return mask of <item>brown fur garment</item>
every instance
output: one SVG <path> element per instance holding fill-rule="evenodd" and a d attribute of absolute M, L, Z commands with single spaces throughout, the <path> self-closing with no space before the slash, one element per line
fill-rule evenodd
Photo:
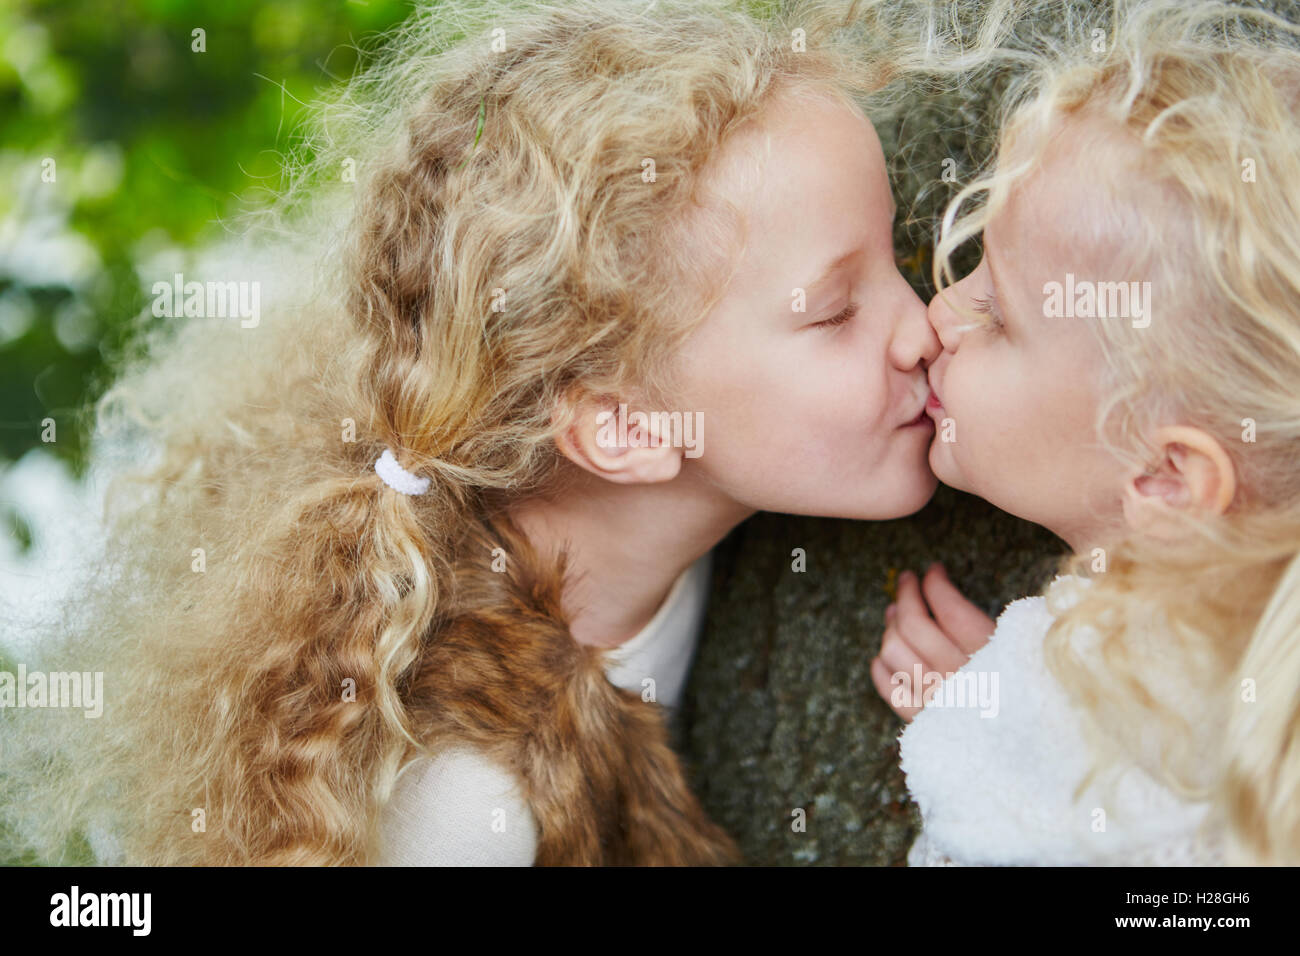
<path fill-rule="evenodd" d="M 537 865 L 717 865 L 741 862 L 735 841 L 707 817 L 689 786 L 678 758 L 669 745 L 663 708 L 611 683 L 605 675 L 603 649 L 579 644 L 572 636 L 560 604 L 564 559 L 547 566 L 511 522 L 502 517 L 471 540 L 458 580 L 457 615 L 435 631 L 409 693 L 412 710 L 429 729 L 428 740 L 435 749 L 457 741 L 472 746 L 513 770 L 524 783 L 526 798 L 538 823 Z M 505 572 L 490 571 L 488 557 L 498 545 L 508 554 Z"/>

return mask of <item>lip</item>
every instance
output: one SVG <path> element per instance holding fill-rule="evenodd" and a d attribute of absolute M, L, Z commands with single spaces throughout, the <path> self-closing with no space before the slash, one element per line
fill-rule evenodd
<path fill-rule="evenodd" d="M 929 395 L 925 406 L 924 411 L 931 411 L 942 410 L 944 406 L 937 392 L 931 384 Z"/>
<path fill-rule="evenodd" d="M 910 428 L 923 425 L 930 426 L 931 422 L 928 412 L 928 402 L 912 420 L 904 423 L 900 428 Z"/>
<path fill-rule="evenodd" d="M 920 406 L 913 417 L 899 425 L 898 428 L 912 428 L 924 425 L 928 427 L 932 424 L 928 412 L 929 395 L 930 391 L 928 377 L 922 376 L 919 380 L 914 382 L 912 394 L 914 400 L 920 400 Z"/>

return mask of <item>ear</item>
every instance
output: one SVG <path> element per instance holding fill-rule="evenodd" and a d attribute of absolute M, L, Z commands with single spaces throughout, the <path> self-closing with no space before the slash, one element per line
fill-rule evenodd
<path fill-rule="evenodd" d="M 683 448 L 674 446 L 671 435 L 662 435 L 655 429 L 656 419 L 642 412 L 630 410 L 628 404 L 608 395 L 599 396 L 577 389 L 566 398 L 568 424 L 556 435 L 556 445 L 564 456 L 583 469 L 606 480 L 626 484 L 643 484 L 669 481 L 677 477 L 682 466 Z"/>
<path fill-rule="evenodd" d="M 1131 528 L 1157 532 L 1174 527 L 1179 513 L 1199 512 L 1216 515 L 1226 512 L 1236 493 L 1235 468 L 1226 452 L 1216 439 L 1202 430 L 1188 426 L 1168 426 L 1156 430 L 1155 441 L 1158 452 L 1157 465 L 1144 474 L 1131 476 L 1125 487 L 1123 507 L 1125 519 Z"/>

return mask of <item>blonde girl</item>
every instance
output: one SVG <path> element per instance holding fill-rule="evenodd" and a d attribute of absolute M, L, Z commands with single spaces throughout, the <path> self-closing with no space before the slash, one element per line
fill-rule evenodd
<path fill-rule="evenodd" d="M 1010 604 L 986 645 L 969 617 L 966 630 L 927 611 L 915 579 L 904 582 L 877 666 L 877 686 L 912 722 L 902 736 L 903 767 L 926 824 L 910 858 L 916 863 L 1300 863 L 1300 190 L 1300 58 L 1296 24 L 1255 8 L 1159 1 L 1119 5 L 1114 19 L 1080 23 L 1073 45 L 1016 49 L 1014 57 L 1033 66 L 1012 92 L 994 171 L 961 189 L 946 214 L 939 259 L 982 230 L 984 255 L 979 267 L 935 298 L 929 313 L 944 350 L 930 367 L 931 413 L 940 424 L 929 458 L 940 479 L 1056 531 L 1074 551 L 1046 595 Z M 950 676 L 926 701 L 901 699 L 889 677 L 918 665 Z M 999 682 L 996 706 L 962 706 L 954 690 Z M 983 207 L 959 212 L 981 194 Z"/>
<path fill-rule="evenodd" d="M 184 319 L 168 324 L 99 404 L 102 441 L 132 439 L 144 459 L 117 483 L 101 567 L 39 660 L 49 670 L 104 671 L 106 703 L 98 722 L 31 711 L 6 713 L 2 818 L 15 844 L 53 861 L 73 858 L 83 836 L 101 861 L 155 864 L 329 864 L 455 862 L 716 864 L 739 860 L 736 844 L 704 814 L 666 738 L 668 684 L 679 688 L 702 598 L 700 562 L 727 531 L 757 509 L 864 518 L 907 515 L 933 494 L 923 366 L 939 349 L 922 304 L 893 264 L 891 195 L 878 139 L 852 97 L 884 81 L 869 66 L 871 42 L 852 6 L 834 4 L 761 23 L 728 3 L 576 0 L 560 4 L 438 2 L 418 11 L 377 63 L 323 110 L 311 150 L 232 278 L 261 277 L 263 313 L 257 325 Z M 612 668 L 608 651 L 670 641 L 672 678 L 655 663 Z M 663 430 L 614 447 L 603 438 L 658 410 Z M 682 415 L 702 417 L 704 446 L 691 456 L 676 429 Z"/>

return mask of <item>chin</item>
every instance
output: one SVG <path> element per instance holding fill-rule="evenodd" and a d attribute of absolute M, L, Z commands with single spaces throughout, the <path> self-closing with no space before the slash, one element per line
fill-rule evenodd
<path fill-rule="evenodd" d="M 940 481 L 929 466 L 924 455 L 917 454 L 915 461 L 896 471 L 880 475 L 878 480 L 867 484 L 871 490 L 867 501 L 862 502 L 862 506 L 843 517 L 861 520 L 890 520 L 905 517 L 922 509 L 933 497 Z"/>
<path fill-rule="evenodd" d="M 854 520 L 890 520 L 905 517 L 918 511 L 929 502 L 938 486 L 938 479 L 927 471 L 920 476 L 910 476 L 906 485 L 900 484 L 892 487 L 889 494 L 882 493 L 879 485 L 872 486 L 877 490 L 862 500 L 824 502 L 820 504 L 808 504 L 806 499 L 794 503 L 787 501 L 770 501 L 749 505 L 760 511 L 814 517 Z"/>
<path fill-rule="evenodd" d="M 927 468 L 913 479 L 910 494 L 904 495 L 900 505 L 900 509 L 894 514 L 886 517 L 901 517 L 912 514 L 922 509 L 933 497 L 939 484 L 939 478 Z"/>
<path fill-rule="evenodd" d="M 937 440 L 932 444 L 929 454 L 929 464 L 937 481 L 960 491 L 971 493 L 960 473 L 951 460 L 951 452 L 942 446 Z"/>
<path fill-rule="evenodd" d="M 861 506 L 830 516 L 856 520 L 892 520 L 908 516 L 922 509 L 930 501 L 938 487 L 939 479 L 926 468 L 918 473 L 910 474 L 891 486 L 892 493 L 887 495 L 874 494 L 869 502 L 863 502 Z"/>

